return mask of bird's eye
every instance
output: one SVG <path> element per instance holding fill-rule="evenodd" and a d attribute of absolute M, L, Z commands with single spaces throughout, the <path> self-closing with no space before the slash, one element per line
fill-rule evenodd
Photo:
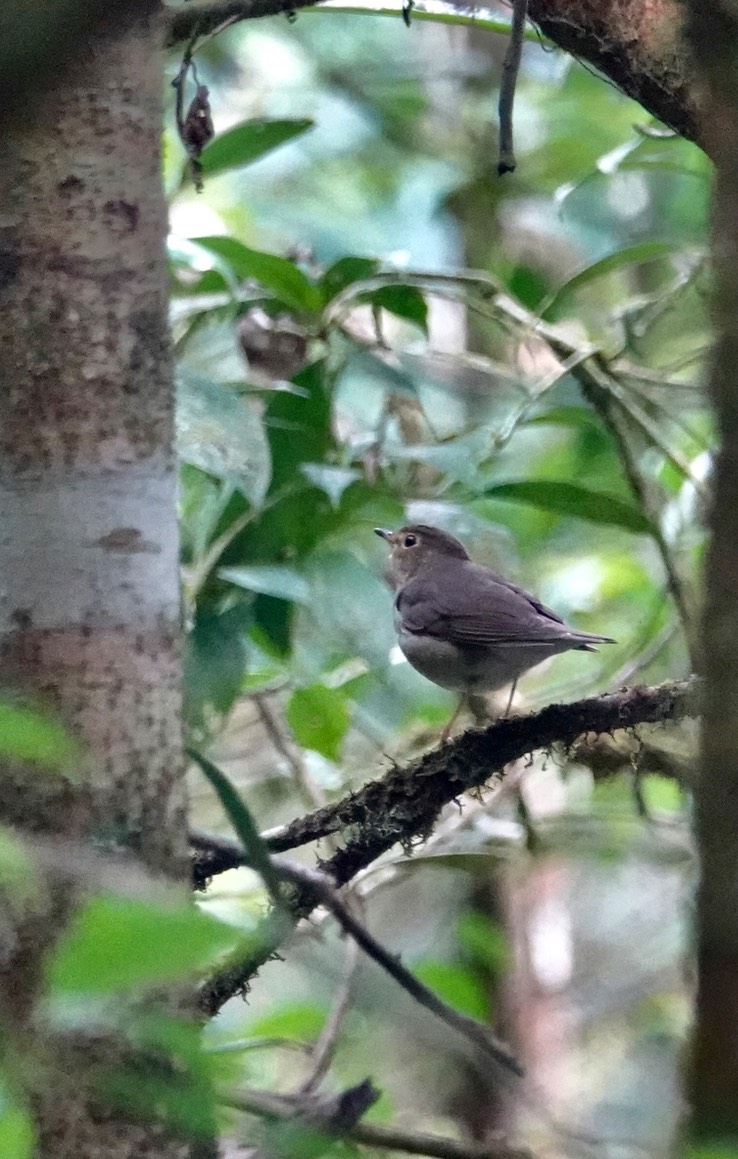
<path fill-rule="evenodd" d="M 403 542 L 403 546 L 407 548 L 411 548 L 417 544 L 417 537 L 413 534 L 407 534 L 404 538 Z"/>

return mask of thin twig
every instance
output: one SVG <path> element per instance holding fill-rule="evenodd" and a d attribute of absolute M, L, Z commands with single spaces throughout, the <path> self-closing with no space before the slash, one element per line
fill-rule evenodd
<path fill-rule="evenodd" d="M 699 715 L 702 684 L 697 678 L 650 687 L 639 687 L 566 705 L 552 705 L 532 715 L 508 718 L 484 730 L 472 730 L 404 767 L 395 767 L 380 780 L 369 782 L 361 790 L 292 823 L 268 843 L 271 848 L 286 849 L 342 831 L 345 842 L 323 865 L 328 878 L 336 887 L 344 884 L 399 842 L 405 847 L 431 832 L 442 809 L 466 790 L 485 785 L 494 778 L 503 779 L 505 766 L 526 754 L 559 742 L 569 745 L 586 732 L 603 733 L 640 724 L 682 720 Z M 244 992 L 253 974 L 275 953 L 286 936 L 284 920 L 280 926 L 269 914 L 244 948 L 200 988 L 200 1003 L 204 1012 L 212 1017 L 232 996 Z M 309 914 L 320 899 L 307 887 L 290 905 L 290 925 Z M 195 860 L 194 873 L 197 883 L 219 871 L 217 849 Z M 232 847 L 226 858 L 229 869 L 234 865 Z"/>
<path fill-rule="evenodd" d="M 669 445 L 662 435 L 656 423 L 632 396 L 632 392 L 623 390 L 611 368 L 607 366 L 608 384 L 609 391 L 633 420 L 643 431 L 664 456 L 694 487 L 704 501 L 710 498 L 710 489 L 704 480 L 695 474 L 688 460 L 678 451 Z M 695 437 L 687 430 L 688 437 Z"/>
<path fill-rule="evenodd" d="M 314 4 L 316 0 L 224 0 L 220 3 L 201 5 L 192 4 L 187 7 L 178 9 L 172 14 L 167 31 L 166 43 L 169 48 L 191 37 L 195 28 L 200 36 L 205 35 L 226 23 L 231 24 L 249 19 L 290 12 Z"/>
<path fill-rule="evenodd" d="M 503 64 L 498 107 L 499 123 L 499 145 L 498 176 L 514 171 L 516 167 L 513 138 L 513 108 L 515 92 L 521 58 L 527 9 L 527 0 L 513 0 L 512 9 L 512 21 L 509 41 Z"/>
<path fill-rule="evenodd" d="M 284 1049 L 305 1054 L 311 1052 L 311 1043 L 282 1036 L 256 1036 L 248 1038 L 232 1040 L 203 1047 L 203 1053 L 217 1055 L 235 1053 L 244 1053 L 252 1050 L 271 1049 Z"/>
<path fill-rule="evenodd" d="M 200 37 L 196 46 L 192 51 L 201 51 L 204 46 L 219 35 L 229 27 L 240 21 L 241 17 L 235 13 L 227 16 L 215 27 Z"/>
<path fill-rule="evenodd" d="M 389 1151 L 402 1151 L 410 1154 L 430 1156 L 434 1159 L 532 1159 L 530 1150 L 511 1146 L 500 1138 L 486 1143 L 474 1143 L 422 1132 L 417 1132 L 373 1124 L 358 1123 L 342 1137 L 363 1145 Z M 221 1101 L 224 1105 L 261 1118 L 292 1119 L 295 1115 L 295 1105 L 289 1098 L 266 1091 L 247 1089 L 221 1096 Z"/>
<path fill-rule="evenodd" d="M 353 986 L 359 961 L 359 945 L 354 939 L 348 939 L 346 946 L 346 955 L 343 974 L 339 988 L 334 997 L 330 1013 L 312 1050 L 310 1067 L 298 1087 L 300 1093 L 313 1093 L 328 1072 L 334 1056 L 340 1031 L 349 1010 Z"/>
<path fill-rule="evenodd" d="M 652 522 L 652 537 L 660 555 L 668 587 L 681 622 L 693 669 L 699 669 L 695 624 L 683 582 L 676 566 L 671 550 L 659 525 L 658 512 L 654 511 L 647 489 L 625 431 L 623 418 L 635 423 L 638 419 L 627 412 L 621 399 L 616 377 L 601 354 L 593 349 L 590 357 L 577 363 L 571 369 L 572 376 L 578 381 L 584 395 L 599 414 L 614 439 L 628 483 L 639 504 Z M 524 326 L 544 340 L 556 357 L 570 357 L 578 348 L 556 328 L 544 323 L 504 294 L 498 294 L 494 302 L 494 314 L 504 314 L 516 323 Z"/>
<path fill-rule="evenodd" d="M 291 483 L 279 489 L 259 506 L 249 508 L 230 523 L 224 532 L 208 545 L 207 549 L 190 570 L 189 578 L 186 584 L 186 594 L 189 602 L 193 603 L 223 554 L 239 534 L 252 523 L 261 519 L 264 514 L 287 496 L 303 490 L 303 485 Z"/>
<path fill-rule="evenodd" d="M 408 970 L 372 936 L 337 893 L 334 883 L 326 873 L 303 866 L 281 856 L 268 857 L 268 880 L 275 876 L 285 879 L 298 887 L 298 894 L 290 908 L 290 926 L 296 922 L 305 910 L 309 911 L 321 903 L 331 912 L 346 933 L 417 1002 L 447 1024 L 461 1033 L 491 1058 L 516 1074 L 523 1074 L 522 1069 L 512 1053 L 487 1027 L 447 1005 Z M 329 1063 L 338 1027 L 346 1009 L 335 1012 L 335 1026 L 329 1027 L 320 1055 L 315 1077 L 311 1076 L 302 1093 L 311 1090 L 317 1085 Z M 216 1004 L 222 995 L 222 987 L 214 992 L 212 985 L 206 985 L 201 992 L 201 1004 L 210 1014 L 220 1007 Z M 282 935 L 286 936 L 288 925 L 284 920 L 289 904 L 285 905 L 282 892 L 271 887 L 281 909 Z M 275 952 L 273 937 L 268 945 L 270 953 Z M 228 967 L 231 973 L 237 962 Z M 226 991 L 224 1000 L 231 996 Z M 242 856 L 247 860 L 246 849 Z"/>
<path fill-rule="evenodd" d="M 300 795 L 307 806 L 313 808 L 319 808 L 326 804 L 326 795 L 312 777 L 300 750 L 292 744 L 284 729 L 278 713 L 263 694 L 255 693 L 251 697 L 263 726 L 276 751 L 284 758 L 292 772 L 294 781 Z"/>
<path fill-rule="evenodd" d="M 272 856 L 271 861 L 275 869 L 293 882 L 306 887 L 333 915 L 349 936 L 417 1002 L 479 1047 L 486 1055 L 518 1075 L 523 1073 L 522 1068 L 510 1050 L 492 1034 L 488 1027 L 448 1005 L 400 963 L 399 959 L 384 948 L 354 916 L 337 894 L 334 883 L 327 874 L 298 864 L 282 856 Z"/>
<path fill-rule="evenodd" d="M 635 655 L 619 668 L 612 678 L 612 683 L 619 685 L 625 684 L 656 659 L 676 634 L 679 626 L 676 619 L 667 624 L 641 648 L 637 651 Z"/>
<path fill-rule="evenodd" d="M 679 617 L 693 668 L 698 668 L 694 618 L 691 613 L 683 584 L 670 548 L 659 524 L 659 513 L 654 510 L 635 455 L 623 426 L 622 417 L 615 412 L 616 403 L 609 388 L 609 383 L 588 363 L 583 363 L 571 373 L 578 380 L 585 396 L 599 414 L 615 443 L 627 481 L 640 507 L 649 518 L 652 525 L 651 535 L 660 556 L 668 588 Z"/>
<path fill-rule="evenodd" d="M 179 69 L 171 84 L 175 91 L 175 119 L 179 137 L 183 142 L 185 137 L 184 90 L 188 75 L 192 66 L 192 55 L 198 36 L 197 24 L 196 22 L 189 36 L 188 43 L 183 53 Z"/>

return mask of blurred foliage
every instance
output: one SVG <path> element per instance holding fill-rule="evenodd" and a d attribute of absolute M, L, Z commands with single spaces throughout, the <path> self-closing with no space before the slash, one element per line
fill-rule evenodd
<path fill-rule="evenodd" d="M 34 763 L 41 768 L 63 771 L 68 778 L 74 775 L 73 765 L 79 757 L 78 747 L 61 725 L 44 713 L 16 704 L 0 702 L 0 751 L 4 756 Z"/>
<path fill-rule="evenodd" d="M 667 552 L 693 617 L 710 429 L 698 382 L 708 334 L 704 240 L 709 174 L 703 155 L 683 141 L 651 135 L 639 109 L 562 56 L 528 45 L 516 108 L 519 173 L 503 182 L 494 178 L 494 94 L 503 39 L 429 24 L 408 31 L 394 22 L 320 12 L 287 24 L 240 25 L 205 43 L 195 59 L 211 93 L 217 135 L 203 155 L 206 192 L 195 194 L 169 119 L 166 181 L 171 190 L 173 323 L 178 357 L 184 561 L 192 635 L 188 659 L 188 718 L 200 743 L 215 737 L 242 693 L 281 691 L 294 741 L 335 765 L 330 776 L 350 784 L 353 748 L 406 735 L 450 700 L 395 660 L 388 602 L 381 588 L 382 547 L 369 536 L 372 525 L 419 518 L 454 529 L 482 559 L 520 580 L 587 628 L 615 635 L 621 646 L 591 662 L 569 656 L 527 682 L 528 697 L 540 700 L 608 683 L 620 668 L 647 658 L 646 677 L 676 674 L 688 666 L 682 629 L 669 605 L 662 557 Z M 587 387 L 587 375 L 604 377 L 604 402 Z M 657 656 L 650 655 L 654 641 L 668 635 Z M 313 700 L 311 719 L 297 708 Z"/>
<path fill-rule="evenodd" d="M 195 194 L 169 117 L 165 178 L 171 197 L 172 322 L 178 363 L 184 571 L 188 615 L 187 706 L 192 741 L 224 767 L 264 829 L 347 792 L 381 769 L 386 751 L 399 758 L 434 742 L 454 700 L 411 670 L 396 650 L 382 545 L 371 528 L 422 520 L 462 537 L 474 555 L 530 589 L 584 629 L 613 636 L 620 644 L 593 657 L 572 653 L 527 676 L 518 695 L 525 706 L 688 673 L 694 652 L 712 431 L 700 384 L 709 337 L 706 243 L 710 166 L 694 145 L 659 134 L 620 93 L 543 43 L 527 43 L 515 108 L 517 173 L 496 178 L 495 94 L 506 40 L 482 28 L 321 11 L 229 29 L 196 51 L 198 78 L 210 88 L 216 133 L 203 195 Z M 678 964 L 684 946 L 683 908 L 690 875 L 682 774 L 694 742 L 688 730 L 671 744 L 652 736 L 610 755 L 607 774 L 577 754 L 533 762 L 520 788 L 449 814 L 413 861 L 391 856 L 354 891 L 374 931 L 450 1004 L 520 1035 L 529 1068 L 559 1120 L 594 1135 L 607 1154 L 623 1135 L 658 1153 L 677 1120 L 676 1065 L 687 1006 Z M 394 1117 L 461 1136 L 500 1125 L 483 1064 L 424 1020 L 373 968 L 355 966 L 330 1072 L 333 1091 L 372 1074 L 384 1094 L 367 1119 Z M 342 992 L 346 951 L 323 920 L 320 939 L 300 934 L 283 964 L 264 966 L 246 1012 L 227 1006 L 209 1032 L 215 1052 L 235 1046 L 243 1083 L 289 1092 L 302 1083 L 310 1047 Z M 256 875 L 240 871 L 216 880 L 204 904 L 223 917 L 252 910 L 264 893 Z M 546 1110 L 518 1107 L 519 1126 L 556 1153 L 567 1153 L 567 1132 L 541 1126 Z M 227 831 L 226 819 L 199 780 L 193 782 L 196 819 Z M 257 139 L 278 146 L 243 170 Z M 547 1038 L 554 1007 L 570 1032 Z M 637 1090 L 646 1081 L 661 1092 L 647 1107 Z M 282 1153 L 311 1154 L 311 1140 L 297 1140 Z M 563 1080 L 580 1063 L 589 1077 Z"/>
<path fill-rule="evenodd" d="M 185 710 L 191 744 L 215 759 L 249 802 L 240 811 L 218 774 L 193 780 L 194 823 L 246 833 L 270 827 L 356 787 L 393 758 L 434 743 L 454 700 L 410 669 L 396 650 L 378 526 L 427 521 L 455 532 L 478 558 L 523 584 L 583 629 L 614 636 L 620 644 L 593 657 L 571 652 L 525 678 L 518 703 L 528 706 L 687 673 L 697 617 L 712 430 L 700 383 L 708 342 L 706 238 L 710 166 L 694 145 L 653 133 L 641 110 L 565 56 L 528 42 L 515 107 L 518 171 L 502 180 L 496 177 L 495 107 L 505 39 L 493 34 L 499 12 L 464 27 L 448 19 L 402 22 L 323 10 L 227 28 L 196 51 L 198 79 L 209 87 L 216 135 L 202 154 L 204 193 L 194 190 L 170 103 L 165 134 L 165 184 L 171 200 L 170 274 L 177 373 L 181 522 L 187 636 Z M 531 1073 L 557 1119 L 596 1136 L 600 1153 L 614 1155 L 626 1134 L 633 1147 L 662 1154 L 679 1112 L 674 1075 L 687 1006 L 681 968 L 689 868 L 684 790 L 658 737 L 615 757 L 619 780 L 603 779 L 574 754 L 536 759 L 492 797 L 449 812 L 413 860 L 397 854 L 364 876 L 353 897 L 374 931 L 452 1005 L 519 1035 Z M 336 1032 L 329 1081 L 338 1091 L 371 1073 L 384 1092 L 368 1120 L 403 1116 L 427 1129 L 477 1138 L 503 1121 L 485 1062 L 445 1036 L 374 968 L 355 964 L 327 918 L 296 935 L 285 961 L 266 963 L 245 1005 L 231 1002 L 207 1029 L 204 1049 L 193 1030 L 174 1019 L 153 1019 L 142 996 L 161 983 L 199 978 L 230 952 L 258 946 L 264 881 L 245 869 L 219 878 L 194 910 L 105 893 L 91 898 L 46 965 L 46 1016 L 55 1027 L 124 1031 L 128 1042 L 168 1058 L 177 1080 L 117 1071 L 100 1079 L 109 1095 L 206 1135 L 222 1112 L 215 1102 L 227 1079 L 287 1092 L 300 1084 L 342 987 L 351 996 Z M 66 767 L 72 756 L 54 725 L 8 705 L 0 707 L 0 748 L 43 765 Z M 24 1103 L 10 1083 L 0 1088 L 0 1154 L 18 1159 L 33 1153 Z M 568 1153 L 569 1136 L 536 1101 L 516 1107 L 522 1132 L 543 1130 L 549 1154 Z M 325 1136 L 271 1128 L 270 1152 L 304 1156 L 326 1150 Z M 693 739 L 685 730 L 677 741 L 683 764 Z M 181 61 L 171 53 L 168 81 Z"/>

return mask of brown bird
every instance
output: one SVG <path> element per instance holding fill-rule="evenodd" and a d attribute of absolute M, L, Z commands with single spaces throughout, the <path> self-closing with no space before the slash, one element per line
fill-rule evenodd
<path fill-rule="evenodd" d="M 596 644 L 616 642 L 610 638 L 575 630 L 529 593 L 488 568 L 473 562 L 461 542 L 441 529 L 422 524 L 405 526 L 396 531 L 374 529 L 391 547 L 386 576 L 395 593 L 394 618 L 399 646 L 411 665 L 434 684 L 462 693 L 462 701 L 444 733 L 445 740 L 465 700 L 477 712 L 480 695 L 512 684 L 508 712 L 519 676 L 550 657 L 568 650 L 596 651 Z"/>

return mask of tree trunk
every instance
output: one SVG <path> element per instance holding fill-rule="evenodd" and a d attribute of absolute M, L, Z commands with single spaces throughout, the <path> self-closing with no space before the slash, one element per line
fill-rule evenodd
<path fill-rule="evenodd" d="M 4 129 L 0 187 L 0 360 L 3 388 L 0 436 L 0 648 L 3 687 L 60 716 L 83 753 L 75 783 L 7 762 L 0 776 L 0 819 L 25 831 L 100 842 L 133 851 L 153 871 L 186 883 L 185 812 L 180 702 L 179 590 L 172 376 L 167 330 L 167 294 L 164 244 L 166 220 L 160 177 L 162 98 L 159 4 L 154 0 L 114 4 L 115 20 L 94 31 L 80 32 L 46 92 L 30 92 L 23 112 L 19 102 Z M 65 1043 L 61 1072 L 44 1075 L 45 1091 L 37 1091 L 39 1156 L 96 1158 L 188 1155 L 188 1144 L 164 1140 L 161 1132 L 111 1116 L 88 1096 L 75 1065 L 75 1043 Z M 39 962 L 75 903 L 71 886 L 47 881 L 47 903 L 20 921 L 10 905 L 0 921 L 0 1011 L 8 1029 L 28 1041 L 39 976 Z M 41 1046 L 52 1063 L 56 1046 Z"/>
<path fill-rule="evenodd" d="M 647 111 L 685 137 L 696 141 L 709 150 L 704 137 L 697 92 L 682 34 L 682 5 L 680 0 L 529 0 L 529 17 L 558 45 L 573 55 L 594 65 L 630 97 L 642 104 Z M 709 9 L 711 0 L 704 5 Z"/>
<path fill-rule="evenodd" d="M 713 236 L 716 289 L 715 308 L 718 336 L 710 382 L 720 437 L 715 476 L 716 491 L 712 519 L 712 539 L 708 563 L 704 642 L 707 672 L 703 725 L 703 762 L 696 797 L 697 835 L 702 868 L 698 912 L 698 986 L 697 1019 L 691 1068 L 692 1132 L 697 1139 L 724 1149 L 738 1146 L 738 854 L 738 518 L 738 250 L 738 75 L 734 66 L 738 44 L 738 6 L 730 0 L 718 0 L 705 11 L 703 0 L 689 0 L 687 31 L 704 84 L 707 148 L 716 163 Z"/>

